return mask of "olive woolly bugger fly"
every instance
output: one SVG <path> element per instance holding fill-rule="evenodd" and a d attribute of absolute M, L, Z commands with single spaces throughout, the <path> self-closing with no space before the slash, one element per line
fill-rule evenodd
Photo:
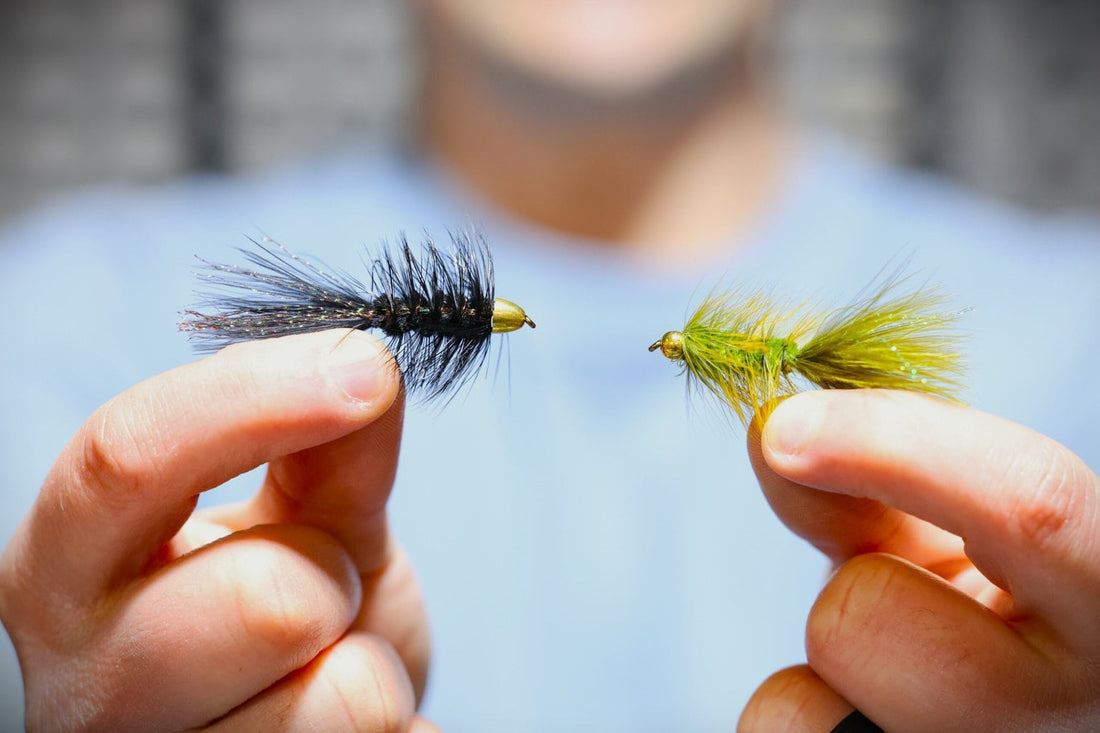
<path fill-rule="evenodd" d="M 763 422 L 777 399 L 795 393 L 808 384 L 823 388 L 876 388 L 918 390 L 954 400 L 964 371 L 957 320 L 965 311 L 945 311 L 948 297 L 935 287 L 899 292 L 908 278 L 895 273 L 873 283 L 853 304 L 828 312 L 813 312 L 804 304 L 793 307 L 773 300 L 760 291 L 711 292 L 680 331 L 670 331 L 648 348 L 681 363 L 692 388 L 712 393 L 728 405 L 745 426 L 755 417 Z"/>
<path fill-rule="evenodd" d="M 452 394 L 484 367 L 491 335 L 536 325 L 516 303 L 494 297 L 493 265 L 490 250 L 480 234 L 452 234 L 450 252 L 444 252 L 428 237 L 418 256 L 403 235 L 396 247 L 387 249 L 369 263 L 369 285 L 346 273 L 329 270 L 267 238 L 239 250 L 251 266 L 223 264 L 200 259 L 203 268 L 195 274 L 206 284 L 196 309 L 184 311 L 180 329 L 188 332 L 200 351 L 209 352 L 237 342 L 333 329 L 379 329 L 385 337 L 409 392 L 428 400 Z"/>

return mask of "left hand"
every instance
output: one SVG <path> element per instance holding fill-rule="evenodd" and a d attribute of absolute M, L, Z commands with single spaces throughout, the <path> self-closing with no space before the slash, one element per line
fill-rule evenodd
<path fill-rule="evenodd" d="M 238 344 L 132 387 L 96 411 L 59 456 L 31 510 L 0 557 L 0 616 L 18 654 L 25 685 L 27 729 L 38 731 L 165 731 L 438 730 L 415 713 L 430 658 L 429 630 L 414 572 L 388 527 L 386 508 L 398 459 L 403 410 L 398 375 L 384 346 L 365 332 L 328 331 Z M 192 514 L 199 493 L 266 461 L 268 476 L 251 502 Z"/>
<path fill-rule="evenodd" d="M 775 512 L 792 530 L 815 545 L 838 566 L 811 611 L 806 630 L 807 664 L 775 673 L 753 695 L 739 723 L 739 731 L 830 730 L 855 707 L 887 731 L 1100 729 L 1100 479 L 1079 458 L 1057 443 L 1026 428 L 970 408 L 913 393 L 853 390 L 797 394 L 778 406 L 760 433 L 750 433 L 750 451 L 760 483 Z"/>

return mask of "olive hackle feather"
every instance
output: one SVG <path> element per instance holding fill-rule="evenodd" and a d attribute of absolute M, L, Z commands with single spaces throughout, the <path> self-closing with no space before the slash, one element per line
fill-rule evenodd
<path fill-rule="evenodd" d="M 962 335 L 957 324 L 964 310 L 947 310 L 948 297 L 935 286 L 903 292 L 903 285 L 910 279 L 899 271 L 875 280 L 862 297 L 845 307 L 823 312 L 803 303 L 795 305 L 773 299 L 760 291 L 711 291 L 680 331 L 670 331 L 649 348 L 681 363 L 692 389 L 712 394 L 729 406 L 742 424 L 764 419 L 779 399 L 811 386 L 823 388 L 873 388 L 915 390 L 957 401 L 965 369 L 961 352 Z"/>

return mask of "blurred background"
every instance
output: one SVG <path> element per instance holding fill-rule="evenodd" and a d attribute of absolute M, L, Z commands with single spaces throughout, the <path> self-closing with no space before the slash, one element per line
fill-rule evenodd
<path fill-rule="evenodd" d="M 153 182 L 189 172 L 253 170 L 343 144 L 367 142 L 390 135 L 402 128 L 416 78 L 415 38 L 404 0 L 0 0 L 0 219 L 54 194 L 93 182 Z M 888 160 L 937 171 L 1009 202 L 1046 210 L 1100 209 L 1100 3 L 1096 0 L 786 0 L 776 27 L 776 49 L 787 99 L 801 122 L 833 131 Z"/>

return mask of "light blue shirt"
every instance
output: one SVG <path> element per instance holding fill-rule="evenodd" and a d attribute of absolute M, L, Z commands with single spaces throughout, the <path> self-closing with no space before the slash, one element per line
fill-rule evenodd
<path fill-rule="evenodd" d="M 803 660 L 803 623 L 826 573 L 824 560 L 772 516 L 750 471 L 742 431 L 701 398 L 688 401 L 676 366 L 645 349 L 665 331 L 682 326 L 687 312 L 716 281 L 734 281 L 841 306 L 887 266 L 909 255 L 919 278 L 941 283 L 969 313 L 970 403 L 1038 429 L 1100 466 L 1096 429 L 1100 403 L 1100 230 L 1085 218 L 1050 220 L 1019 214 L 932 179 L 883 169 L 830 144 L 816 144 L 802 156 L 782 196 L 720 263 L 665 274 L 619 250 L 595 248 L 508 219 L 414 156 L 352 154 L 246 179 L 192 179 L 150 189 L 100 188 L 10 222 L 0 238 L 0 311 L 5 317 L 0 365 L 0 532 L 9 537 L 62 446 L 97 405 L 136 382 L 195 357 L 175 325 L 179 310 L 193 301 L 193 254 L 230 261 L 246 235 L 263 234 L 355 273 L 362 250 L 404 231 L 411 237 L 477 225 L 495 249 L 497 295 L 519 302 L 539 325 L 495 340 L 504 357 L 443 410 L 431 405 L 411 407 L 392 506 L 394 530 L 417 566 L 432 621 L 435 649 L 425 713 L 451 731 L 707 731 L 732 729 L 748 696 L 772 671 Z M 253 475 L 204 497 L 206 503 L 240 498 L 256 486 Z M 9 658 L 7 710 L 19 696 L 15 667 Z"/>

